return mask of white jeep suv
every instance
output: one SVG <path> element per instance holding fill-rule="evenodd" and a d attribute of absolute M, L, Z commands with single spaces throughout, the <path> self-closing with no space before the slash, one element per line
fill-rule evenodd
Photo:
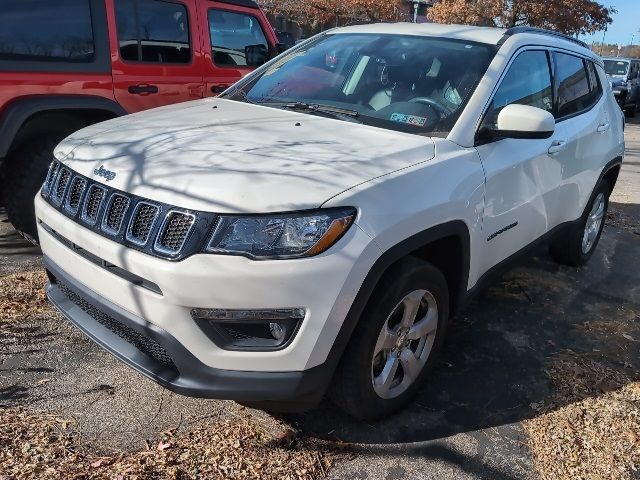
<path fill-rule="evenodd" d="M 615 101 L 600 59 L 580 42 L 555 33 L 524 28 L 506 30 L 444 25 L 378 24 L 335 29 L 307 40 L 248 75 L 219 97 L 156 109 L 91 126 L 62 141 L 36 204 L 40 239 L 49 278 L 48 293 L 52 302 L 91 339 L 146 376 L 172 390 L 186 395 L 235 400 L 268 409 L 302 409 L 316 404 L 325 393 L 349 413 L 360 418 L 381 417 L 407 404 L 425 379 L 443 342 L 447 322 L 497 269 L 542 240 L 548 240 L 556 260 L 579 266 L 588 260 L 597 245 L 624 151 L 623 116 Z"/>

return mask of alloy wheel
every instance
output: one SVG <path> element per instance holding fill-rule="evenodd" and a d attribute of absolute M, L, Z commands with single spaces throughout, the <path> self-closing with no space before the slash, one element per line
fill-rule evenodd
<path fill-rule="evenodd" d="M 417 379 L 424 368 L 434 345 L 438 322 L 438 307 L 434 295 L 426 290 L 415 290 L 404 297 L 396 306 L 388 317 L 383 325 L 374 349 L 371 367 L 371 380 L 375 392 L 381 399 L 389 399 L 396 398 L 407 390 Z"/>

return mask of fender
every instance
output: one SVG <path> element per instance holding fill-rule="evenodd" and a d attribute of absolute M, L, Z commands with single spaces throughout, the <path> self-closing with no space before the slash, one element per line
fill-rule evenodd
<path fill-rule="evenodd" d="M 117 116 L 128 114 L 120 105 L 113 100 L 99 96 L 75 95 L 54 95 L 27 98 L 23 100 L 16 100 L 9 105 L 0 119 L 0 159 L 6 156 L 18 132 L 28 118 L 37 113 L 56 110 L 100 110 L 110 112 Z"/>

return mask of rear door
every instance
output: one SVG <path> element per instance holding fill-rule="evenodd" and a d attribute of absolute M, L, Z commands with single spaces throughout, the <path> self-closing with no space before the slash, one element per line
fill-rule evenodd
<path fill-rule="evenodd" d="M 566 144 L 554 155 L 561 169 L 557 191 L 548 206 L 550 223 L 552 227 L 564 222 L 575 220 L 581 215 L 604 165 L 614 158 L 609 158 L 611 145 L 615 145 L 611 123 L 617 119 L 610 119 L 607 109 L 602 105 L 605 101 L 603 93 L 602 80 L 597 73 L 594 64 L 590 60 L 565 52 L 554 52 L 555 74 L 558 95 L 557 95 L 556 118 L 557 126 L 566 132 Z"/>
<path fill-rule="evenodd" d="M 231 2 L 204 2 L 200 3 L 202 11 L 201 15 L 204 19 L 205 28 L 203 32 L 204 41 L 207 46 L 204 55 L 205 65 L 204 69 L 205 85 L 205 96 L 216 96 L 232 84 L 239 80 L 258 66 L 268 60 L 270 52 L 276 42 L 275 35 L 264 14 L 258 7 L 244 6 Z M 250 1 L 239 2 L 251 6 Z"/>
<path fill-rule="evenodd" d="M 110 19 L 112 35 L 111 43 L 112 47 L 114 91 L 116 99 L 129 113 L 164 105 L 202 98 L 204 87 L 201 48 L 201 37 L 198 27 L 197 0 L 108 0 L 111 4 Z"/>

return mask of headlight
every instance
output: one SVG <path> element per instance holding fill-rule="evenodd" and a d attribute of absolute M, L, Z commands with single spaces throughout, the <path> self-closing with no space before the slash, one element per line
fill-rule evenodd
<path fill-rule="evenodd" d="M 327 209 L 287 214 L 277 214 L 246 216 L 222 216 L 221 215 L 205 251 L 212 253 L 242 255 L 258 259 L 294 258 L 315 256 L 325 251 L 338 241 L 351 225 L 357 213 L 354 208 L 342 208 L 340 209 Z"/>

